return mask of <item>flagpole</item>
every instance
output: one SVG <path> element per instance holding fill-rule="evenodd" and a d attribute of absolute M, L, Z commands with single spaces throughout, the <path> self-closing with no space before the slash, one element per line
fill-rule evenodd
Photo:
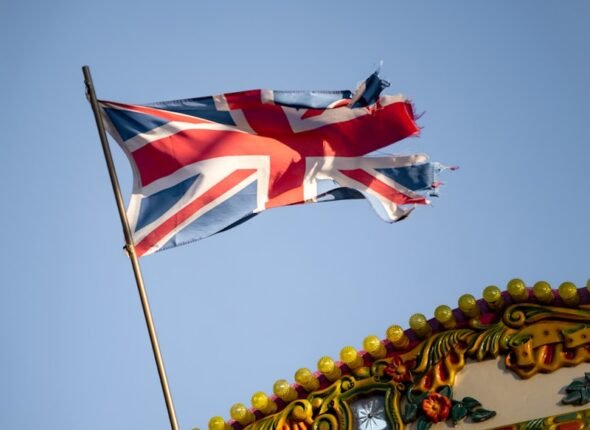
<path fill-rule="evenodd" d="M 86 65 L 82 67 L 87 93 L 94 115 L 106 163 L 120 218 L 123 229 L 125 240 L 125 248 L 130 259 L 132 266 L 144 314 L 147 327 L 165 401 L 172 430 L 177 430 L 179 429 L 162 357 L 151 312 L 147 295 L 145 288 L 141 271 L 123 201 L 116 172 L 106 134 L 95 92 L 89 66 Z"/>

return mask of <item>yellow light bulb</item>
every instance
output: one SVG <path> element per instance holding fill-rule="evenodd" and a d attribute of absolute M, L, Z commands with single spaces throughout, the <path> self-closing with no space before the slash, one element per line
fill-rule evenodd
<path fill-rule="evenodd" d="M 391 325 L 386 331 L 386 336 L 390 342 L 394 343 L 398 342 L 402 339 L 404 335 L 404 331 L 402 327 L 398 325 Z"/>
<path fill-rule="evenodd" d="M 273 386 L 273 390 L 274 394 L 281 398 L 282 398 L 288 395 L 291 387 L 290 386 L 289 382 L 287 380 L 281 379 L 282 380 L 277 380 Z"/>
<path fill-rule="evenodd" d="M 340 352 L 340 357 L 341 361 L 345 363 L 350 369 L 356 369 L 360 367 L 364 364 L 362 357 L 360 356 L 355 348 L 351 346 L 345 346 Z"/>
<path fill-rule="evenodd" d="M 419 330 L 423 328 L 427 323 L 426 317 L 422 314 L 416 313 L 418 314 L 413 314 L 410 318 L 409 322 L 410 326 L 413 330 Z"/>
<path fill-rule="evenodd" d="M 410 326 L 419 337 L 426 337 L 430 335 L 432 331 L 432 329 L 429 324 L 426 318 L 423 314 L 418 313 L 414 314 L 410 317 L 409 324 Z"/>
<path fill-rule="evenodd" d="M 225 430 L 226 426 L 225 420 L 221 417 L 219 416 L 215 416 L 210 419 L 208 425 L 209 430 Z"/>
<path fill-rule="evenodd" d="M 458 303 L 460 310 L 467 316 L 471 318 L 479 317 L 480 312 L 479 307 L 477 301 L 473 295 L 469 294 L 464 294 L 459 298 Z"/>
<path fill-rule="evenodd" d="M 442 324 L 444 328 L 448 329 L 456 326 L 456 321 L 455 321 L 452 309 L 448 306 L 444 305 L 439 305 L 435 310 L 434 315 L 438 322 Z"/>
<path fill-rule="evenodd" d="M 544 281 L 540 281 L 535 283 L 533 287 L 533 292 L 536 298 L 540 302 L 544 304 L 548 304 L 552 302 L 554 298 L 552 290 L 550 284 Z"/>
<path fill-rule="evenodd" d="M 563 282 L 559 287 L 559 292 L 561 297 L 563 298 L 567 298 L 569 299 L 574 297 L 577 293 L 577 287 L 571 282 Z"/>
<path fill-rule="evenodd" d="M 256 392 L 256 393 L 252 395 L 251 402 L 253 407 L 260 410 L 263 410 L 268 407 L 269 401 L 270 400 L 267 395 L 263 392 Z"/>
<path fill-rule="evenodd" d="M 502 308 L 504 303 L 502 297 L 500 289 L 496 286 L 490 285 L 483 290 L 483 297 L 486 302 L 490 308 L 494 310 L 498 310 Z"/>
<path fill-rule="evenodd" d="M 363 344 L 364 349 L 368 352 L 371 352 L 377 350 L 381 342 L 377 336 L 370 335 L 365 338 Z"/>
<path fill-rule="evenodd" d="M 335 363 L 332 358 L 328 357 L 329 356 L 325 356 L 321 358 L 320 358 L 317 365 L 319 371 L 325 374 L 333 371 L 335 367 Z"/>
<path fill-rule="evenodd" d="M 244 404 L 240 403 L 237 403 L 232 406 L 230 410 L 230 414 L 231 418 L 237 421 L 240 421 L 247 417 L 248 411 L 248 410 Z"/>
<path fill-rule="evenodd" d="M 507 285 L 507 290 L 512 299 L 517 302 L 522 302 L 528 300 L 528 292 L 525 283 L 520 279 L 516 278 L 509 281 Z"/>
<path fill-rule="evenodd" d="M 445 305 L 440 305 L 435 309 L 435 313 L 434 314 L 436 319 L 441 323 L 449 321 L 453 316 L 452 311 L 450 307 Z"/>
<path fill-rule="evenodd" d="M 295 374 L 295 379 L 297 383 L 302 384 L 308 383 L 312 378 L 313 380 L 313 375 L 311 371 L 309 369 L 305 368 L 299 368 Z"/>
<path fill-rule="evenodd" d="M 341 370 L 336 365 L 333 359 L 327 356 L 323 356 L 325 357 L 320 358 L 317 364 L 319 370 L 328 380 L 333 381 L 337 379 L 341 376 Z"/>
<path fill-rule="evenodd" d="M 295 381 L 300 385 L 307 391 L 311 391 L 316 390 L 319 386 L 319 382 L 310 370 L 306 368 L 300 368 L 295 374 Z"/>
<path fill-rule="evenodd" d="M 409 343 L 409 340 L 405 334 L 403 328 L 398 325 L 392 325 L 387 329 L 386 334 L 387 338 L 395 348 L 401 349 L 407 347 Z"/>
<path fill-rule="evenodd" d="M 501 298 L 501 292 L 499 288 L 493 285 L 490 285 L 483 290 L 483 294 L 484 300 L 485 300 L 489 303 L 493 303 L 497 301 Z"/>
<path fill-rule="evenodd" d="M 373 358 L 378 359 L 385 357 L 386 353 L 386 350 L 380 339 L 377 336 L 371 335 L 365 338 L 363 342 L 363 346 L 366 352 L 368 352 Z"/>
<path fill-rule="evenodd" d="M 341 349 L 340 356 L 341 360 L 348 365 L 349 363 L 353 363 L 357 358 L 358 354 L 355 348 L 351 346 L 347 346 Z"/>
<path fill-rule="evenodd" d="M 251 399 L 252 406 L 263 413 L 263 414 L 267 414 L 272 413 L 276 411 L 276 406 L 275 402 L 271 399 L 263 392 L 259 391 L 254 394 Z"/>
<path fill-rule="evenodd" d="M 574 306 L 578 304 L 580 299 L 578 294 L 577 287 L 571 282 L 564 282 L 559 286 L 558 293 L 561 298 L 567 305 Z"/>

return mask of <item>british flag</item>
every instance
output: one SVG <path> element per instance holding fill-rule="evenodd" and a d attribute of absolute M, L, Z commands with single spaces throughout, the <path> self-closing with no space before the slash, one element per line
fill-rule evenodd
<path fill-rule="evenodd" d="M 204 238 L 237 225 L 268 208 L 312 202 L 366 198 L 385 221 L 393 222 L 405 218 L 416 204 L 428 204 L 426 196 L 435 186 L 435 175 L 441 168 L 438 163 L 430 163 L 424 154 L 375 156 L 374 152 L 419 132 L 410 102 L 402 96 L 379 95 L 388 84 L 375 73 L 362 83 L 356 91 L 290 91 L 253 90 L 214 96 L 136 105 L 107 101 L 99 102 L 106 127 L 128 157 L 133 169 L 134 182 L 128 212 L 137 254 L 141 256 Z"/>

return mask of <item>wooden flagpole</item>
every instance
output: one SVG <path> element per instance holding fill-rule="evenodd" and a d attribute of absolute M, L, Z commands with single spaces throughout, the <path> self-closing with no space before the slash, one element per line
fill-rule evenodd
<path fill-rule="evenodd" d="M 172 430 L 179 430 L 175 411 L 159 346 L 147 295 L 145 288 L 141 271 L 123 201 L 116 172 L 106 134 L 95 92 L 89 66 L 86 65 L 82 67 L 87 93 L 94 115 L 106 163 L 120 218 L 123 229 L 125 240 L 125 247 L 131 262 L 148 330 L 152 348 L 157 367 L 158 372 Z"/>

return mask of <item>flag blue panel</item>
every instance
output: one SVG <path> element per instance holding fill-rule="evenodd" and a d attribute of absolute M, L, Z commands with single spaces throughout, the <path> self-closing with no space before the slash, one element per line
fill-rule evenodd
<path fill-rule="evenodd" d="M 337 101 L 343 99 L 350 99 L 352 95 L 351 91 L 346 90 L 344 91 L 273 91 L 274 101 L 276 104 L 298 108 L 313 108 L 317 109 L 321 108 L 325 108 Z"/>
<path fill-rule="evenodd" d="M 169 188 L 160 191 L 149 196 L 144 197 L 141 201 L 138 218 L 135 229 L 137 231 L 159 218 L 183 197 L 191 186 L 195 182 L 199 175 L 197 175 L 184 180 Z"/>
<path fill-rule="evenodd" d="M 257 203 L 257 183 L 254 182 L 224 202 L 219 204 L 209 211 L 204 214 L 180 231 L 159 249 L 161 250 L 181 245 L 207 237 L 227 229 L 229 225 L 237 225 L 245 217 L 251 218 L 256 207 Z"/>
<path fill-rule="evenodd" d="M 392 168 L 380 169 L 375 169 L 379 172 L 392 179 L 396 182 L 409 189 L 415 191 L 431 189 L 432 185 L 435 180 L 435 166 L 431 163 L 426 163 L 424 164 Z"/>
<path fill-rule="evenodd" d="M 162 109 L 201 118 L 226 125 L 236 125 L 228 111 L 217 110 L 213 97 L 209 96 L 210 97 L 204 97 L 171 101 L 152 103 L 147 106 Z"/>
<path fill-rule="evenodd" d="M 105 112 L 116 128 L 121 138 L 125 141 L 141 133 L 143 133 L 170 122 L 165 119 L 152 116 L 148 114 L 119 109 L 104 108 Z"/>

